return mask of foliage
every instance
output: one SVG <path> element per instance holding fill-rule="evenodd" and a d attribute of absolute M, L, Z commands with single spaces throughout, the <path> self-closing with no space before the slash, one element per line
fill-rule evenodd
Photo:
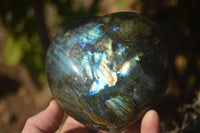
<path fill-rule="evenodd" d="M 11 66 L 16 65 L 20 63 L 23 63 L 27 65 L 27 66 L 30 70 L 33 76 L 37 78 L 41 77 L 42 73 L 44 73 L 44 57 L 42 57 L 43 52 L 42 49 L 41 43 L 39 42 L 39 38 L 35 29 L 35 27 L 33 19 L 33 13 L 31 5 L 32 5 L 32 1 L 28 1 L 24 0 L 20 1 L 16 0 L 4 0 L 0 1 L 0 13 L 1 23 L 2 23 L 6 30 L 6 38 L 7 38 L 2 55 L 2 60 L 5 65 L 7 65 Z"/>
<path fill-rule="evenodd" d="M 128 1 L 126 0 L 117 0 L 117 1 L 116 5 L 121 9 L 123 9 L 126 5 Z"/>
<path fill-rule="evenodd" d="M 8 66 L 12 66 L 16 65 L 20 63 L 23 63 L 27 65 L 33 75 L 34 76 L 42 80 L 44 79 L 44 59 L 42 56 L 43 51 L 42 47 L 39 42 L 38 35 L 31 36 L 30 38 L 26 38 L 28 37 L 25 35 L 17 37 L 10 35 L 7 40 L 5 46 L 5 47 L 2 53 L 2 60 L 4 64 Z"/>
<path fill-rule="evenodd" d="M 23 57 L 23 53 L 21 39 L 19 38 L 20 39 L 15 39 L 11 37 L 9 38 L 8 38 L 6 43 L 5 46 L 4 50 L 2 54 L 2 57 L 3 63 L 9 66 L 15 65 L 19 63 Z"/>

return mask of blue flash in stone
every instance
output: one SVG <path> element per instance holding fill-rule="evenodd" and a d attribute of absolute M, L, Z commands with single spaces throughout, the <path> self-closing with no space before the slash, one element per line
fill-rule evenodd
<path fill-rule="evenodd" d="M 133 94 L 132 98 L 136 100 L 137 101 L 139 101 L 139 98 L 137 96 L 137 89 L 135 88 L 133 88 Z"/>
<path fill-rule="evenodd" d="M 111 99 L 112 101 L 112 97 L 108 97 L 110 98 L 106 100 L 105 103 L 106 105 Z"/>
<path fill-rule="evenodd" d="M 115 31 L 119 29 L 119 27 L 114 26 L 113 29 L 113 31 Z"/>

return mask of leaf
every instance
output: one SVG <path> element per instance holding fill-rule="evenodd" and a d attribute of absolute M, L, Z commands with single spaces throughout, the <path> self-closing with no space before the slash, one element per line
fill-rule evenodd
<path fill-rule="evenodd" d="M 123 9 L 126 5 L 128 1 L 126 0 L 117 0 L 117 3 L 116 4 L 118 8 Z"/>
<path fill-rule="evenodd" d="M 21 41 L 18 39 L 16 39 L 11 37 L 9 38 L 8 39 L 3 50 L 2 55 L 2 60 L 5 65 L 12 66 L 18 64 L 21 60 L 23 56 L 23 51 Z"/>

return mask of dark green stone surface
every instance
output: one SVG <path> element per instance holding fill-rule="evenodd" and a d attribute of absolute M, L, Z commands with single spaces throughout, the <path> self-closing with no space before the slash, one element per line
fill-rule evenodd
<path fill-rule="evenodd" d="M 74 118 L 89 127 L 99 130 L 105 130 L 113 132 L 123 130 L 138 121 L 149 108 L 153 107 L 158 102 L 167 86 L 168 74 L 168 58 L 166 45 L 164 43 L 159 30 L 154 24 L 140 15 L 133 13 L 116 13 L 101 17 L 94 17 L 85 19 L 81 19 L 73 22 L 64 27 L 57 35 L 52 42 L 47 52 L 46 65 L 46 71 L 50 89 L 51 89 L 53 95 L 65 111 Z"/>

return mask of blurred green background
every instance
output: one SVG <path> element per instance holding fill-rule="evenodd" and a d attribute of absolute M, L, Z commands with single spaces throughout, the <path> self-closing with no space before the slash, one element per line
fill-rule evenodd
<path fill-rule="evenodd" d="M 164 96 L 156 110 L 159 112 L 161 119 L 161 132 L 166 133 L 195 133 L 200 132 L 200 43 L 200 0 L 110 0 L 1 0 L 0 3 L 0 133 L 20 133 L 27 118 L 37 113 L 46 107 L 52 96 L 47 85 L 44 66 L 45 54 L 49 44 L 60 28 L 76 18 L 98 15 L 104 15 L 110 13 L 122 11 L 128 11 L 140 13 L 152 20 L 160 27 L 163 33 L 169 49 L 171 69 L 171 76 L 169 86 Z"/>

